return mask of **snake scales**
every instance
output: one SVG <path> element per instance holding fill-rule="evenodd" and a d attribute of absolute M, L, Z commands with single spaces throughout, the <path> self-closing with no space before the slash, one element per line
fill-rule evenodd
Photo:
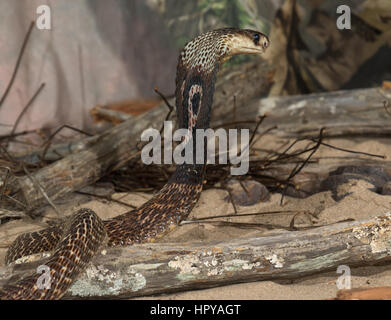
<path fill-rule="evenodd" d="M 42 288 L 36 283 L 41 274 L 33 274 L 13 284 L 7 284 L 0 291 L 0 299 L 58 299 L 62 297 L 73 282 L 103 245 L 114 246 L 123 246 L 152 241 L 174 227 L 190 213 L 199 198 L 202 188 L 204 164 L 185 164 L 177 166 L 176 171 L 166 184 L 154 197 L 139 208 L 109 220 L 103 221 L 90 209 L 81 209 L 69 218 L 65 223 L 36 232 L 20 235 L 10 246 L 6 255 L 6 264 L 10 263 L 23 256 L 41 252 L 52 251 L 52 255 L 45 264 L 50 270 L 51 283 L 50 288 Z M 176 105 L 179 128 L 187 129 L 190 138 L 195 137 L 195 129 L 209 129 L 210 117 L 216 74 L 221 63 L 238 54 L 258 54 L 264 52 L 269 44 L 268 38 L 260 32 L 249 30 L 227 28 L 215 30 L 202 34 L 188 43 L 181 52 L 178 61 L 176 80 Z"/>

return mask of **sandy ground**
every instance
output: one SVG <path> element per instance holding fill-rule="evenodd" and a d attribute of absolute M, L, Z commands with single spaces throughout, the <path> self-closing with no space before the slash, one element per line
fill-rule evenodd
<path fill-rule="evenodd" d="M 296 219 L 296 226 L 322 225 L 350 218 L 357 220 L 362 220 L 381 215 L 391 211 L 391 196 L 375 193 L 373 184 L 363 180 L 350 180 L 338 187 L 347 195 L 339 201 L 335 200 L 331 191 L 320 192 L 304 199 L 286 197 L 282 208 L 280 204 L 281 194 L 272 194 L 269 200 L 250 206 L 238 206 L 239 211 L 238 217 L 226 218 L 230 221 L 268 223 L 289 226 L 293 214 L 270 214 L 240 217 L 240 213 L 268 212 L 278 210 L 307 210 L 312 212 L 314 216 L 302 215 Z M 336 281 L 339 275 L 335 271 L 316 275 L 291 281 L 265 281 L 232 285 L 204 290 L 193 291 L 145 298 L 162 299 L 326 299 L 335 297 L 337 290 Z M 177 228 L 159 241 L 163 242 L 200 241 L 222 240 L 235 237 L 254 236 L 264 236 L 267 230 L 260 228 L 246 229 L 202 223 L 204 224 L 187 224 Z M 128 211 L 127 207 L 113 202 L 98 200 L 75 194 L 71 199 L 66 199 L 56 202 L 60 210 L 70 214 L 81 207 L 88 207 L 96 211 L 101 218 L 106 219 Z M 210 189 L 203 192 L 199 202 L 188 219 L 195 219 L 203 217 L 234 213 L 232 205 L 226 200 L 227 192 L 220 189 Z M 6 248 L 13 239 L 22 232 L 37 230 L 43 227 L 46 219 L 56 216 L 52 209 L 48 208 L 43 219 L 39 222 L 26 219 L 12 221 L 0 226 L 0 267 L 3 263 Z M 360 287 L 391 286 L 391 268 L 387 266 L 352 268 L 352 288 Z M 384 155 L 391 159 L 391 145 L 385 140 L 373 140 L 364 142 L 359 140 L 336 140 L 331 143 L 340 147 Z M 361 156 L 346 153 L 322 147 L 316 155 L 323 162 L 332 162 L 342 158 L 356 158 Z M 138 206 L 150 198 L 152 194 L 136 193 L 129 194 L 117 193 L 113 197 L 130 204 Z M 272 148 L 280 143 L 277 138 L 267 137 L 262 141 L 267 143 L 268 147 Z M 90 187 L 89 192 L 103 192 L 98 188 Z"/>

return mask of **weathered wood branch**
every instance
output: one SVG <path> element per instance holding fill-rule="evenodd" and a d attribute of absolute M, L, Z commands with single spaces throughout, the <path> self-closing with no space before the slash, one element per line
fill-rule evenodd
<path fill-rule="evenodd" d="M 56 161 L 70 154 L 76 153 L 80 151 L 84 150 L 96 143 L 99 138 L 99 135 L 89 137 L 80 139 L 81 140 L 76 140 L 52 145 L 47 148 L 44 147 L 38 148 L 33 151 L 26 154 L 16 154 L 12 158 L 18 161 L 23 161 L 29 163 L 39 163 L 43 159 L 47 161 Z"/>
<path fill-rule="evenodd" d="M 212 112 L 216 114 L 211 119 L 222 116 L 226 120 L 231 122 L 240 116 L 239 109 L 253 99 L 257 99 L 267 94 L 272 82 L 272 68 L 264 61 L 258 61 L 243 65 L 240 65 L 228 70 L 223 70 L 219 75 L 214 96 L 214 104 Z M 80 140 L 51 146 L 46 152 L 45 159 L 51 161 L 58 160 L 72 153 L 76 153 L 86 149 L 96 142 L 100 136 L 97 136 L 84 138 Z M 139 116 L 129 116 L 133 119 L 126 119 L 130 117 L 125 114 L 123 114 L 126 121 L 126 127 L 131 127 L 135 124 L 141 122 L 145 129 L 149 127 L 160 128 L 161 125 L 167 113 L 167 108 L 163 103 L 156 108 Z M 44 148 L 25 155 L 21 155 L 15 159 L 33 163 L 41 161 L 39 157 L 43 155 Z M 138 141 L 140 136 L 138 131 L 130 131 L 129 141 Z M 171 105 L 175 105 L 175 99 L 167 100 Z M 233 116 L 227 119 L 227 114 L 231 114 Z M 175 118 L 175 112 L 171 115 Z M 252 82 L 252 86 L 247 84 Z M 250 119 L 254 119 L 253 115 Z"/>
<path fill-rule="evenodd" d="M 321 127 L 327 127 L 324 136 L 330 137 L 356 135 L 366 136 L 370 135 L 375 136 L 390 136 L 391 132 L 391 116 L 385 111 L 384 102 L 388 100 L 391 101 L 391 91 L 378 88 L 371 88 L 369 89 L 359 89 L 303 95 L 280 97 L 271 97 L 262 99 L 254 100 L 249 104 L 240 108 L 240 112 L 238 116 L 238 120 L 243 120 L 254 119 L 255 116 L 265 114 L 269 115 L 262 124 L 263 128 L 274 125 L 278 125 L 278 130 L 276 132 L 286 135 L 301 136 L 309 136 L 313 135 L 317 136 Z M 216 110 L 215 115 L 221 115 L 214 118 L 213 125 L 219 125 L 225 121 L 221 110 Z"/>
<path fill-rule="evenodd" d="M 107 121 L 109 121 L 115 124 L 117 124 L 127 120 L 131 118 L 132 116 L 133 115 L 127 113 L 116 110 L 112 110 L 104 107 L 105 106 L 97 106 L 91 110 L 91 112 L 95 118 L 103 119 Z"/>
<path fill-rule="evenodd" d="M 217 127 L 228 122 L 253 120 L 259 115 L 269 114 L 263 124 L 264 128 L 275 125 L 279 125 L 275 133 L 299 136 L 306 136 L 317 135 L 321 127 L 328 127 L 324 136 L 333 137 L 354 135 L 359 136 L 389 136 L 391 132 L 390 122 L 391 117 L 384 108 L 384 101 L 391 101 L 391 91 L 380 88 L 361 89 L 282 97 L 257 98 L 267 92 L 268 86 L 267 79 L 258 79 L 260 86 L 251 87 L 243 92 L 238 92 L 238 88 L 243 88 L 241 83 L 235 90 L 235 86 L 241 79 L 235 74 L 229 74 L 217 85 L 212 113 L 212 127 Z M 77 141 L 59 145 L 49 149 L 48 159 L 53 160 L 65 155 L 83 150 L 87 148 L 96 141 L 97 137 L 90 137 Z M 166 110 L 163 105 L 135 119 L 127 121 L 128 127 L 139 121 L 143 122 L 146 127 L 150 126 L 155 127 L 164 119 Z M 129 140 L 138 140 L 139 136 L 129 136 Z M 33 162 L 35 158 L 31 157 L 25 160 Z M 169 103 L 175 103 L 172 99 Z M 268 69 L 262 65 L 265 70 Z M 237 109 L 235 113 L 235 104 Z M 246 76 L 251 73 L 247 72 Z"/>
<path fill-rule="evenodd" d="M 98 255 L 87 269 L 73 285 L 67 293 L 66 298 L 125 298 L 213 287 L 248 281 L 298 278 L 320 272 L 336 270 L 339 265 L 362 266 L 391 261 L 391 219 L 389 215 L 371 219 L 366 221 L 344 222 L 302 231 L 285 231 L 264 237 L 250 238 L 238 238 L 223 242 L 170 244 L 160 243 L 137 245 L 129 247 L 108 249 L 105 255 Z M 37 262 L 33 266 L 20 265 L 0 269 L 0 286 L 9 275 L 26 274 L 26 270 L 35 270 Z"/>
<path fill-rule="evenodd" d="M 21 218 L 26 216 L 26 214 L 25 213 L 21 211 L 17 211 L 9 210 L 2 208 L 0 208 L 0 221 L 1 223 L 1 219 L 14 218 Z"/>

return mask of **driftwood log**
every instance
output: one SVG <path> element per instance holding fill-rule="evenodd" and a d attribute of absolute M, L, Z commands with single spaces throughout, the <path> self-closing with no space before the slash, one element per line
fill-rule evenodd
<path fill-rule="evenodd" d="M 292 136 L 309 136 L 317 135 L 320 127 L 326 127 L 325 137 L 350 136 L 389 136 L 391 132 L 390 122 L 391 116 L 391 90 L 379 88 L 361 89 L 282 97 L 272 97 L 260 99 L 255 98 L 266 93 L 268 88 L 268 79 L 259 79 L 263 85 L 249 92 L 245 91 L 247 98 L 242 94 L 235 95 L 227 95 L 233 85 L 239 81 L 234 75 L 223 79 L 217 86 L 212 113 L 212 127 L 218 127 L 228 122 L 253 120 L 258 116 L 269 115 L 263 123 L 263 127 L 279 125 L 275 133 Z M 47 160 L 56 160 L 61 155 L 65 155 L 83 150 L 89 147 L 97 141 L 98 135 L 73 142 L 58 145 L 48 150 L 46 156 Z M 161 106 L 139 117 L 127 120 L 125 127 L 131 126 L 136 123 L 140 122 L 146 127 L 159 128 L 167 110 L 162 104 Z M 24 159 L 28 161 L 38 160 L 37 154 L 42 154 L 43 149 Z M 131 135 L 128 140 L 138 140 L 139 136 Z M 235 104 L 232 97 L 237 97 Z M 135 134 L 131 130 L 128 134 Z"/>
<path fill-rule="evenodd" d="M 369 88 L 302 95 L 279 97 L 271 97 L 260 99 L 254 99 L 247 105 L 241 107 L 237 120 L 248 120 L 258 116 L 267 114 L 268 116 L 262 124 L 262 127 L 277 125 L 279 129 L 273 132 L 286 136 L 318 136 L 320 127 L 326 127 L 324 137 L 353 136 L 380 136 L 389 137 L 391 133 L 390 123 L 391 119 L 391 91 L 380 88 Z M 217 116 L 213 118 L 212 125 L 217 126 L 223 124 L 226 120 L 220 110 L 216 110 Z M 388 106 L 388 112 L 384 106 Z"/>
<path fill-rule="evenodd" d="M 302 231 L 294 231 L 272 232 L 268 237 L 238 238 L 223 242 L 171 244 L 159 243 L 138 245 L 122 248 L 112 248 L 94 258 L 91 264 L 72 286 L 65 298 L 126 298 L 218 286 L 251 281 L 296 278 L 325 271 L 337 271 L 338 265 L 346 265 L 350 267 L 376 264 L 391 260 L 391 216 L 387 215 L 365 221 L 345 222 Z M 11 282 L 28 272 L 35 272 L 37 267 L 45 261 L 37 261 L 33 263 L 11 266 L 0 269 L 0 287 L 12 273 Z M 340 276 L 336 272 L 336 279 Z"/>
<path fill-rule="evenodd" d="M 385 90 L 381 88 L 372 88 L 368 89 L 361 89 L 331 92 L 325 93 L 283 97 L 272 97 L 256 101 L 241 110 L 243 117 L 250 117 L 256 114 L 261 115 L 267 113 L 271 116 L 264 121 L 265 126 L 277 124 L 281 134 L 289 136 L 311 137 L 318 136 L 320 127 L 325 127 L 324 137 L 350 137 L 355 136 L 360 137 L 390 137 L 391 133 L 391 116 L 390 112 L 391 102 L 391 90 Z"/>

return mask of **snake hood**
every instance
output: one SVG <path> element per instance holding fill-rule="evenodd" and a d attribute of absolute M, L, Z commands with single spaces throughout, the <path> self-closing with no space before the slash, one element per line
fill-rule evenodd
<path fill-rule="evenodd" d="M 242 54 L 260 54 L 264 52 L 269 45 L 269 40 L 267 36 L 257 31 L 247 29 L 225 28 L 210 31 L 198 36 L 186 44 L 179 57 L 179 65 L 183 65 L 185 68 L 207 73 L 211 72 L 221 63 L 226 61 L 235 55 Z"/>
<path fill-rule="evenodd" d="M 264 52 L 269 45 L 269 41 L 268 37 L 260 32 L 246 29 L 226 28 L 210 31 L 198 36 L 185 45 L 179 56 L 176 81 L 176 101 L 178 121 L 178 127 L 187 129 L 191 131 L 198 129 L 202 129 L 209 128 L 210 116 L 213 99 L 214 88 L 217 71 L 221 63 L 226 61 L 235 55 L 244 54 L 260 54 Z"/>

